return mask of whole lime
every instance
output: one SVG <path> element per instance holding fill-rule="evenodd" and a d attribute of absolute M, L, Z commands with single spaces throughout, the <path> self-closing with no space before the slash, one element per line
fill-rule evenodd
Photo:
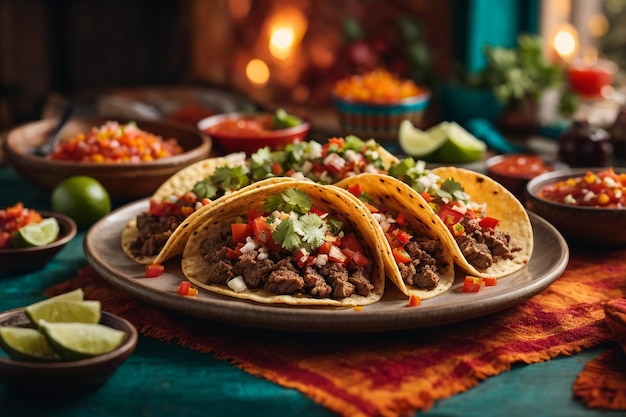
<path fill-rule="evenodd" d="M 103 185 L 97 180 L 91 177 L 79 175 L 67 178 L 60 182 L 54 189 L 51 196 L 51 206 L 53 211 L 64 214 L 72 218 L 77 224 L 79 228 L 86 229 L 98 220 L 111 211 L 111 203 L 109 194 Z"/>

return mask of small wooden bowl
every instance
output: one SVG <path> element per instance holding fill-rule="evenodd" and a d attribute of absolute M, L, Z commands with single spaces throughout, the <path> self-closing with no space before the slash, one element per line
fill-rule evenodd
<path fill-rule="evenodd" d="M 114 200 L 132 200 L 150 196 L 164 181 L 186 166 L 208 157 L 211 149 L 211 140 L 207 135 L 187 125 L 151 120 L 134 120 L 141 129 L 164 138 L 175 137 L 186 152 L 182 154 L 149 162 L 135 163 L 90 163 L 53 160 L 49 158 L 35 155 L 33 149 L 45 143 L 58 121 L 57 119 L 46 119 L 22 125 L 10 131 L 4 143 L 4 148 L 7 161 L 25 180 L 46 191 L 51 191 L 63 179 L 76 175 L 87 175 L 100 181 Z M 61 131 L 62 137 L 70 137 L 82 132 L 87 133 L 91 128 L 100 126 L 111 119 L 100 117 L 71 118 Z M 132 120 L 115 119 L 121 123 L 126 123 Z"/>
<path fill-rule="evenodd" d="M 38 212 L 45 218 L 54 217 L 58 221 L 60 230 L 57 239 L 53 242 L 44 246 L 13 249 L 0 249 L 0 277 L 8 275 L 24 274 L 42 269 L 59 251 L 73 239 L 77 232 L 77 226 L 75 222 L 67 216 L 58 213 L 43 211 Z"/>
<path fill-rule="evenodd" d="M 135 349 L 138 337 L 137 331 L 133 325 L 125 319 L 103 311 L 100 324 L 124 331 L 126 335 L 125 341 L 113 351 L 87 359 L 71 361 L 47 362 L 32 362 L 15 360 L 0 355 L 0 382 L 4 383 L 8 389 L 24 397 L 33 398 L 59 399 L 77 396 L 93 391 L 105 383 L 131 354 Z M 0 313 L 0 326 L 33 327 L 24 312 L 24 308 L 19 308 Z"/>

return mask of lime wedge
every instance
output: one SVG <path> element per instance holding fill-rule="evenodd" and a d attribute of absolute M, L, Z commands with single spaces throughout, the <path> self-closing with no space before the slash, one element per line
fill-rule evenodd
<path fill-rule="evenodd" d="M 442 135 L 436 136 L 415 127 L 413 125 L 410 120 L 403 120 L 400 125 L 399 130 L 399 144 L 404 153 L 410 156 L 418 158 L 424 158 L 430 155 L 442 146 L 447 139 L 447 136 Z"/>
<path fill-rule="evenodd" d="M 100 324 L 72 323 L 51 323 L 44 320 L 40 321 L 40 328 L 53 348 L 64 358 L 69 359 L 83 359 L 103 354 L 112 351 L 121 345 L 125 338 L 125 332 Z"/>
<path fill-rule="evenodd" d="M 55 218 L 50 217 L 42 220 L 41 222 L 27 225 L 21 228 L 12 235 L 12 246 L 15 248 L 36 247 L 46 245 L 56 240 L 59 234 L 59 224 Z"/>
<path fill-rule="evenodd" d="M 33 324 L 37 324 L 42 320 L 49 322 L 68 322 L 89 323 L 94 324 L 100 322 L 101 312 L 101 306 L 99 301 L 75 301 L 53 300 L 51 299 L 46 302 L 40 302 L 25 308 L 26 315 Z"/>
<path fill-rule="evenodd" d="M 487 149 L 486 144 L 474 136 L 455 122 L 443 122 L 426 131 L 432 136 L 438 138 L 438 140 L 446 139 L 442 146 L 435 152 L 434 157 L 438 162 L 447 163 L 461 163 L 474 162 L 482 159 Z"/>
<path fill-rule="evenodd" d="M 0 327 L 0 346 L 12 359 L 31 361 L 47 361 L 58 360 L 59 357 L 50 345 L 43 333 L 36 329 L 15 327 L 6 327 Z"/>

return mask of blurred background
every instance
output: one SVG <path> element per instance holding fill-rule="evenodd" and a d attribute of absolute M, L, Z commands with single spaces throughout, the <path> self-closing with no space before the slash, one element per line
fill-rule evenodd
<path fill-rule="evenodd" d="M 446 96 L 453 88 L 484 86 L 491 88 L 484 71 L 491 66 L 502 73 L 497 82 L 504 112 L 496 120 L 503 129 L 534 130 L 555 124 L 554 99 L 548 94 L 553 86 L 572 85 L 570 70 L 577 61 L 585 64 L 583 76 L 594 76 L 595 67 L 608 68 L 609 78 L 600 85 L 611 89 L 595 92 L 573 91 L 575 95 L 609 120 L 614 119 L 621 104 L 619 70 L 625 66 L 626 0 L 437 0 L 353 0 L 337 1 L 287 0 L 55 0 L 0 0 L 0 130 L 55 112 L 55 105 L 68 97 L 97 97 L 102 95 L 143 100 L 168 117 L 193 122 L 213 112 L 224 111 L 221 106 L 274 108 L 281 106 L 310 117 L 317 132 L 337 132 L 337 120 L 330 101 L 332 84 L 339 78 L 382 66 L 429 89 L 433 96 L 424 123 L 466 117 L 447 107 Z M 525 46 L 518 43 L 520 34 L 536 35 L 547 60 L 562 69 L 561 78 L 518 93 L 503 90 L 507 83 L 513 87 L 522 85 L 517 71 L 484 52 L 486 47 L 512 48 L 523 52 Z M 518 110 L 506 121 L 511 105 L 530 95 L 534 95 L 530 121 Z M 581 107 L 560 108 L 569 115 Z"/>

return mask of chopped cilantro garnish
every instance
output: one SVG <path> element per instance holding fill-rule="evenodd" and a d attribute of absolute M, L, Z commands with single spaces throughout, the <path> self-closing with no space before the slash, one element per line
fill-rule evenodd
<path fill-rule="evenodd" d="M 212 184 L 208 178 L 204 178 L 206 179 L 200 181 L 196 183 L 192 189 L 192 192 L 196 195 L 198 199 L 206 198 L 213 199 L 217 194 L 218 189 Z"/>
<path fill-rule="evenodd" d="M 325 238 L 328 228 L 323 219 L 314 213 L 307 213 L 300 217 L 296 222 L 299 230 L 302 234 L 302 240 L 310 245 L 310 250 L 314 249 L 320 246 L 324 243 Z"/>
<path fill-rule="evenodd" d="M 469 202 L 469 196 L 464 191 L 460 183 L 456 182 L 451 178 L 447 178 L 449 179 L 444 180 L 439 189 L 437 195 L 442 198 L 445 198 L 451 201 L 461 201 L 467 203 Z"/>
<path fill-rule="evenodd" d="M 354 135 L 347 135 L 344 139 L 344 148 L 345 150 L 349 149 L 354 151 L 359 152 L 363 151 L 364 149 L 365 142 L 358 137 Z"/>
<path fill-rule="evenodd" d="M 224 167 L 218 167 L 215 171 L 209 178 L 214 185 L 220 189 L 226 192 L 240 189 L 246 186 L 250 183 L 250 179 L 248 176 L 249 172 L 248 168 L 242 165 L 239 165 L 234 167 L 222 166 Z"/>
<path fill-rule="evenodd" d="M 330 229 L 331 234 L 335 235 L 341 230 L 343 226 L 342 222 L 333 218 L 327 218 L 327 223 Z"/>
<path fill-rule="evenodd" d="M 295 231 L 293 222 L 291 218 L 287 217 L 279 224 L 274 232 L 272 232 L 272 237 L 275 242 L 280 244 L 283 248 L 289 251 L 293 251 L 299 249 L 302 245 L 302 241 L 299 235 Z"/>
<path fill-rule="evenodd" d="M 269 212 L 276 210 L 287 212 L 295 212 L 299 214 L 305 214 L 309 212 L 312 206 L 312 202 L 310 196 L 305 192 L 301 190 L 293 188 L 289 188 L 280 194 L 279 198 L 275 198 L 278 196 L 272 196 L 265 201 L 263 209 Z"/>

